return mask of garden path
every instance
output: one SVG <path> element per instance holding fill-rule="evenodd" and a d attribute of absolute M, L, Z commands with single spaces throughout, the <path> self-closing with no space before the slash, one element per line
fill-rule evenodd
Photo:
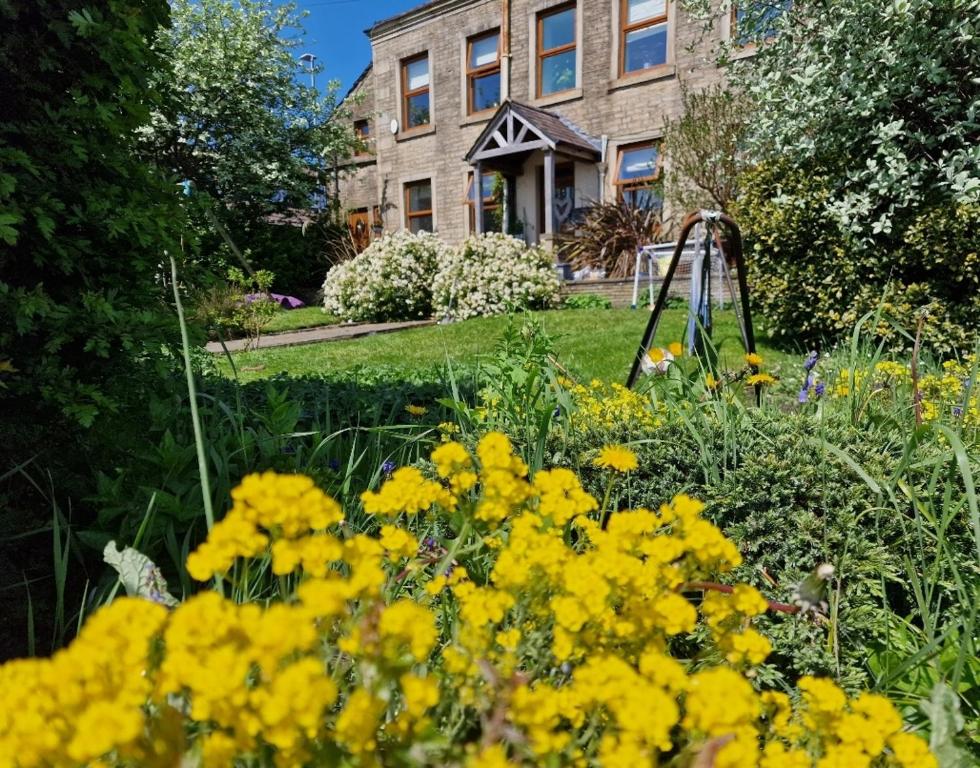
<path fill-rule="evenodd" d="M 345 324 L 323 327 L 319 327 L 262 336 L 257 348 L 261 349 L 302 345 L 307 344 L 351 339 L 434 324 L 434 319 L 402 322 L 378 323 Z M 247 340 L 242 338 L 225 342 L 225 347 L 232 352 L 244 350 Z M 220 354 L 224 351 L 220 342 L 207 343 L 206 350 L 212 353 Z"/>

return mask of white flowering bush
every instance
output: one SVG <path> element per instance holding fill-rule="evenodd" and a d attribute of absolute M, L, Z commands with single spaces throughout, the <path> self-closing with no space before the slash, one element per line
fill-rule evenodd
<path fill-rule="evenodd" d="M 399 232 L 376 240 L 363 252 L 349 261 L 336 265 L 328 271 L 323 288 L 325 311 L 348 321 L 379 321 L 420 319 L 432 316 L 432 285 L 438 264 L 444 260 L 448 247 L 436 236 L 429 233 L 412 234 L 407 232 Z"/>
<path fill-rule="evenodd" d="M 459 320 L 479 316 L 500 314 L 523 309 L 543 309 L 557 305 L 560 284 L 551 256 L 541 248 L 528 248 L 523 241 L 497 232 L 468 238 L 459 248 L 443 251 L 433 285 L 433 303 L 436 316 Z"/>

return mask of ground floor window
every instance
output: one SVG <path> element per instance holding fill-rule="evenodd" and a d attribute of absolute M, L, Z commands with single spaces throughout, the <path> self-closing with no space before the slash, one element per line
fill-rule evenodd
<path fill-rule="evenodd" d="M 639 208 L 662 208 L 662 198 L 659 181 L 660 171 L 660 156 L 659 147 L 655 142 L 629 145 L 620 148 L 615 183 L 617 187 L 619 200 Z"/>
<path fill-rule="evenodd" d="M 481 174 L 482 197 L 483 203 L 483 221 L 482 232 L 497 232 L 502 231 L 502 207 L 501 203 L 503 191 L 502 186 L 504 182 L 503 178 L 496 174 Z M 474 175 L 472 171 L 468 176 L 467 187 L 464 202 L 467 206 L 470 233 L 476 233 L 476 200 L 474 186 Z"/>
<path fill-rule="evenodd" d="M 405 184 L 406 220 L 407 229 L 413 233 L 433 232 L 433 203 L 431 179 L 428 179 Z"/>

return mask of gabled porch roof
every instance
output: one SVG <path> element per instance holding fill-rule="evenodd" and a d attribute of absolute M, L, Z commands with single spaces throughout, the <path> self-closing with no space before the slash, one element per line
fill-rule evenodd
<path fill-rule="evenodd" d="M 470 164 L 480 163 L 489 168 L 504 169 L 515 169 L 520 167 L 531 153 L 538 150 L 549 151 L 589 162 L 598 162 L 601 157 L 601 145 L 599 140 L 590 136 L 565 117 L 535 107 L 507 100 L 499 108 L 464 158 Z"/>

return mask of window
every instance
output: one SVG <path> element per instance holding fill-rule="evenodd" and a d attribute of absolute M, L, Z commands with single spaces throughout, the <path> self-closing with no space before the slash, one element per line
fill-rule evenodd
<path fill-rule="evenodd" d="M 431 121 L 430 98 L 430 78 L 428 52 L 407 60 L 402 63 L 403 123 L 407 130 L 429 125 Z"/>
<path fill-rule="evenodd" d="M 502 207 L 495 189 L 499 175 L 491 173 L 492 174 L 481 174 L 481 180 L 483 203 L 483 221 L 482 232 L 502 231 Z M 474 189 L 474 173 L 469 173 L 466 193 L 464 201 L 468 208 L 469 232 L 476 233 L 476 203 Z"/>
<path fill-rule="evenodd" d="M 576 46 L 576 16 L 575 3 L 539 13 L 537 20 L 537 95 L 542 97 L 572 89 L 576 86 L 577 53 Z"/>
<path fill-rule="evenodd" d="M 733 32 L 732 37 L 737 45 L 743 47 L 748 46 L 759 40 L 767 40 L 777 35 L 776 23 L 781 16 L 792 8 L 792 0 L 770 0 L 766 2 L 759 0 L 755 0 L 745 4 L 733 5 L 731 23 Z"/>
<path fill-rule="evenodd" d="M 359 119 L 354 121 L 354 131 L 357 144 L 356 151 L 358 155 L 363 155 L 368 154 L 370 150 L 371 132 L 371 122 L 367 119 Z"/>
<path fill-rule="evenodd" d="M 467 43 L 467 68 L 468 114 L 473 114 L 493 109 L 500 105 L 501 96 L 500 36 L 498 30 L 469 39 Z"/>
<path fill-rule="evenodd" d="M 668 31 L 667 16 L 667 0 L 621 0 L 620 18 L 621 22 L 621 74 L 628 74 L 642 71 L 666 63 Z"/>
<path fill-rule="evenodd" d="M 433 204 L 431 180 L 430 179 L 405 184 L 406 220 L 407 229 L 414 234 L 424 231 L 429 232 L 433 231 Z"/>
<path fill-rule="evenodd" d="M 655 143 L 624 146 L 619 150 L 619 160 L 615 182 L 620 200 L 638 208 L 661 208 L 662 200 L 658 184 L 659 174 L 659 148 Z"/>

